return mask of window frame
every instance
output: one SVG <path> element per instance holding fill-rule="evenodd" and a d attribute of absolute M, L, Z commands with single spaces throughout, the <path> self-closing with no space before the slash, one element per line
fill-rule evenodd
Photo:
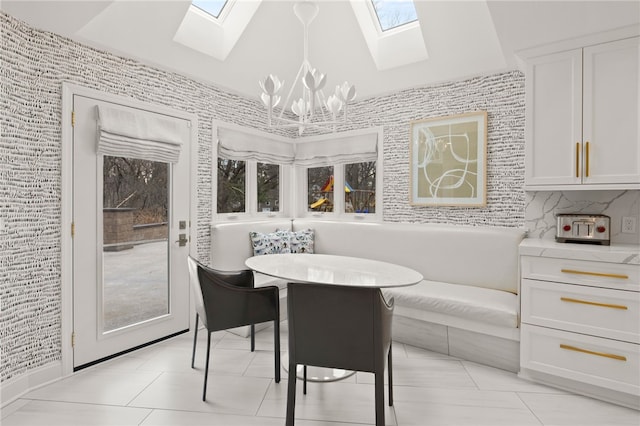
<path fill-rule="evenodd" d="M 211 197 L 212 209 L 211 219 L 213 223 L 272 219 L 281 218 L 307 218 L 348 221 L 382 222 L 383 218 L 383 159 L 384 147 L 382 126 L 343 132 L 295 138 L 289 138 L 251 128 L 247 128 L 233 124 L 214 121 L 212 127 Z M 376 134 L 376 206 L 375 213 L 345 213 L 345 191 L 335 191 L 335 188 L 345 188 L 345 164 L 355 163 L 328 162 L 324 165 L 334 166 L 334 212 L 316 212 L 308 211 L 307 199 L 308 179 L 307 169 L 314 166 L 309 166 L 280 164 L 279 212 L 259 212 L 257 198 L 257 163 L 263 161 L 245 160 L 245 213 L 217 213 L 217 192 L 218 186 L 217 165 L 219 156 L 218 151 L 218 127 L 235 130 L 258 138 L 262 137 L 293 144 L 306 143 L 322 144 L 339 136 L 346 137 Z"/>
<path fill-rule="evenodd" d="M 265 161 L 251 160 L 241 160 L 245 162 L 245 212 L 218 213 L 217 207 L 218 173 L 217 167 L 219 158 L 218 149 L 218 127 L 225 127 L 254 136 L 258 139 L 262 137 L 280 140 L 285 142 L 292 143 L 290 139 L 253 129 L 213 122 L 212 128 L 212 160 L 211 164 L 212 194 L 212 221 L 217 222 L 227 222 L 247 220 L 279 218 L 291 217 L 293 204 L 291 195 L 292 165 L 280 164 L 279 179 L 279 211 L 264 212 L 258 211 L 258 197 L 257 166 L 258 162 L 265 163 Z"/>
<path fill-rule="evenodd" d="M 368 0 L 368 8 L 376 25 L 379 35 L 391 34 L 396 31 L 400 31 L 409 29 L 413 27 L 419 27 L 419 22 L 415 8 L 415 4 L 412 0 L 411 3 L 414 3 L 414 10 L 416 13 L 416 18 L 410 21 L 402 23 L 386 29 L 383 29 L 382 21 L 378 11 L 375 7 L 374 0 Z"/>
<path fill-rule="evenodd" d="M 364 221 L 379 222 L 383 220 L 383 132 L 382 127 L 378 127 L 348 132 L 342 132 L 341 135 L 359 135 L 377 133 L 376 183 L 376 206 L 375 213 L 345 213 L 345 196 L 344 191 L 336 191 L 336 188 L 345 188 L 345 165 L 354 163 L 328 163 L 324 165 L 334 167 L 334 207 L 332 212 L 314 212 L 308 210 L 308 169 L 314 167 L 295 165 L 295 183 L 298 185 L 295 190 L 295 209 L 297 218 L 307 218 L 350 221 Z M 334 134 L 297 138 L 296 143 L 319 143 L 331 139 Z"/>

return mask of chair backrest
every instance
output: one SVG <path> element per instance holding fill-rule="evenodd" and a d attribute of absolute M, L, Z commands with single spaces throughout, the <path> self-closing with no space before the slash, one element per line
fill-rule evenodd
<path fill-rule="evenodd" d="M 189 268 L 190 272 L 195 279 L 191 279 L 196 301 L 196 309 L 208 331 L 226 330 L 230 328 L 259 323 L 279 318 L 279 303 L 278 288 L 274 286 L 267 286 L 256 289 L 254 285 L 254 275 L 252 270 L 226 271 L 219 271 L 205 266 L 190 258 Z"/>
<path fill-rule="evenodd" d="M 198 262 L 190 256 L 188 256 L 188 265 L 190 285 L 194 298 L 196 312 L 199 314 L 200 319 L 207 328 L 207 317 L 200 283 L 198 275 Z"/>
<path fill-rule="evenodd" d="M 374 372 L 377 362 L 383 362 L 384 358 L 382 354 L 387 352 L 391 341 L 391 324 L 393 308 L 386 303 L 379 289 L 371 288 L 360 288 L 290 283 L 288 287 L 289 354 L 296 363 L 325 367 Z"/>

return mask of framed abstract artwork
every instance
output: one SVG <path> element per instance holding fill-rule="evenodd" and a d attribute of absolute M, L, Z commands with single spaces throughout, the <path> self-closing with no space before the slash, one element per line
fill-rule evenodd
<path fill-rule="evenodd" d="M 487 132 L 487 111 L 478 111 L 471 113 L 413 121 L 410 124 L 410 201 L 411 205 L 481 207 L 486 205 L 486 154 Z"/>

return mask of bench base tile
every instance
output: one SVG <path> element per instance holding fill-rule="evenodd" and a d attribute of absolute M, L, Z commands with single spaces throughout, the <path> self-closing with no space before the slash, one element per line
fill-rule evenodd
<path fill-rule="evenodd" d="M 466 360 L 512 372 L 519 372 L 519 341 L 498 337 L 421 320 L 394 314 L 392 335 L 394 341 L 414 346 Z"/>

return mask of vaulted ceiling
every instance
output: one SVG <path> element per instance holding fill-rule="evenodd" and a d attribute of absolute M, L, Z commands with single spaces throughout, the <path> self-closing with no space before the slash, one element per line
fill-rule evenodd
<path fill-rule="evenodd" d="M 309 29 L 309 59 L 314 66 L 327 75 L 327 86 L 331 87 L 346 80 L 356 85 L 359 100 L 404 89 L 516 68 L 518 63 L 514 54 L 520 50 L 599 32 L 640 24 L 640 1 L 499 1 L 415 0 L 421 35 L 429 57 L 412 63 L 380 69 L 380 64 L 375 61 L 357 16 L 357 3 L 367 0 L 318 0 L 319 12 Z M 245 22 L 228 31 L 238 34 L 237 40 L 224 55 L 213 55 L 203 52 L 208 44 L 216 46 L 225 40 L 212 36 L 201 41 L 204 49 L 189 47 L 180 41 L 179 31 L 189 12 L 191 0 L 136 1 L 132 0 L 43 1 L 3 0 L 0 4 L 2 10 L 34 27 L 62 35 L 91 46 L 185 75 L 252 98 L 259 98 L 260 90 L 257 81 L 269 74 L 276 74 L 288 84 L 293 81 L 303 58 L 302 26 L 294 14 L 292 1 L 274 0 L 236 0 L 236 6 L 253 4 L 253 12 Z M 410 45 L 401 43 L 395 48 L 398 55 L 412 55 Z"/>

